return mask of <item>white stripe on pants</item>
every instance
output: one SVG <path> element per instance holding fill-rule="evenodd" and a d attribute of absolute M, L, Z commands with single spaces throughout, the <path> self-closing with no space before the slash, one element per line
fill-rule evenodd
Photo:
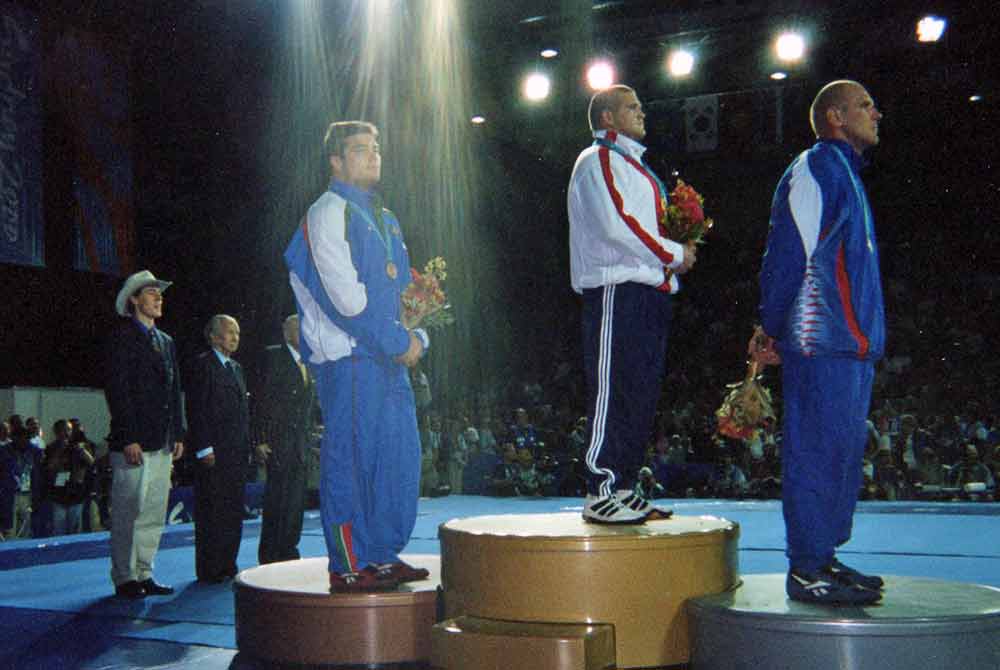
<path fill-rule="evenodd" d="M 152 452 L 143 452 L 143 464 L 138 466 L 127 465 L 122 452 L 110 452 L 109 457 L 113 472 L 111 495 L 111 578 L 116 586 L 131 580 L 142 581 L 152 577 L 153 562 L 159 543 L 165 521 L 170 485 L 172 454 L 170 448 Z"/>

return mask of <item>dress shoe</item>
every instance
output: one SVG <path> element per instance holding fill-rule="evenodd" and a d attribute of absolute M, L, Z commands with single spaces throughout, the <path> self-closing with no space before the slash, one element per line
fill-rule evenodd
<path fill-rule="evenodd" d="M 367 593 L 394 590 L 400 582 L 387 577 L 383 579 L 378 578 L 376 569 L 370 566 L 358 572 L 341 573 L 330 572 L 330 593 Z"/>
<path fill-rule="evenodd" d="M 382 579 L 387 579 L 394 580 L 399 583 L 405 583 L 425 580 L 429 578 L 429 570 L 422 568 L 413 566 L 401 561 L 377 567 L 379 574 L 387 573 L 387 577 L 382 577 Z"/>
<path fill-rule="evenodd" d="M 134 600 L 145 598 L 147 592 L 143 585 L 134 580 L 131 580 L 115 586 L 115 597 Z"/>
<path fill-rule="evenodd" d="M 172 594 L 176 591 L 173 587 L 157 583 L 152 577 L 139 583 L 147 595 L 168 595 Z"/>

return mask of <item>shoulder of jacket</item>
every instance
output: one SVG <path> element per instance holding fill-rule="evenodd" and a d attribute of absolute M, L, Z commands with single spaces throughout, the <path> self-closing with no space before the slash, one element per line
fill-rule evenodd
<path fill-rule="evenodd" d="M 338 215 L 342 216 L 347 207 L 347 201 L 343 197 L 328 190 L 322 195 L 310 206 L 308 215 L 311 223 L 318 217 L 324 218 Z"/>

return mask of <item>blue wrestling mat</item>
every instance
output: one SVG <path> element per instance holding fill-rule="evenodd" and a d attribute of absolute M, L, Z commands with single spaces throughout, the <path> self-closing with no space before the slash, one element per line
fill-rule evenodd
<path fill-rule="evenodd" d="M 112 597 L 107 533 L 0 543 L 0 668 L 114 668 L 155 667 L 170 657 L 183 663 L 163 667 L 235 668 L 234 600 L 230 584 L 203 585 L 194 580 L 194 536 L 192 524 L 167 526 L 156 562 L 156 578 L 177 588 L 172 596 L 122 602 Z M 952 580 L 1000 587 L 1000 544 L 994 540 L 1000 503 L 861 503 L 855 516 L 853 540 L 839 552 L 846 562 L 864 571 Z M 741 526 L 739 568 L 742 574 L 785 572 L 784 531 L 780 501 L 737 501 L 686 499 L 661 502 L 683 516 L 711 515 L 735 521 Z M 405 553 L 439 554 L 438 526 L 452 518 L 502 514 L 534 514 L 580 510 L 582 500 L 561 498 L 495 498 L 475 496 L 450 496 L 421 500 L 416 527 Z M 317 510 L 308 510 L 300 548 L 303 558 L 326 555 Z M 246 521 L 238 563 L 241 569 L 255 566 L 260 520 Z M 134 664 L 148 649 L 160 650 L 158 663 Z M 188 655 L 197 652 L 201 665 L 190 664 Z M 210 655 L 202 647 L 216 647 L 220 652 Z M 121 659 L 127 649 L 128 663 Z"/>

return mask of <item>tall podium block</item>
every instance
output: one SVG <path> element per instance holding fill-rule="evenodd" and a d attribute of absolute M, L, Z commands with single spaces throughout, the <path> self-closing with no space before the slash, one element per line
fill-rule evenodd
<path fill-rule="evenodd" d="M 728 591 L 738 585 L 738 524 L 714 517 L 676 517 L 635 526 L 610 526 L 585 523 L 579 513 L 491 516 L 452 520 L 440 526 L 445 613 L 450 619 L 463 616 L 496 621 L 547 624 L 608 624 L 614 628 L 617 668 L 660 667 L 687 663 L 690 653 L 688 618 L 684 604 L 689 598 Z"/>

